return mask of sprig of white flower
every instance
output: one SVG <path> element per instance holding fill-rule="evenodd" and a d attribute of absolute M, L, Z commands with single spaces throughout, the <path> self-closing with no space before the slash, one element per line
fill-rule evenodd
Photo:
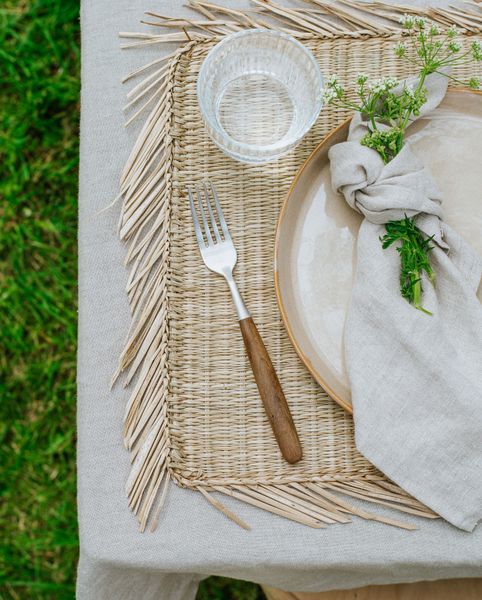
<path fill-rule="evenodd" d="M 404 87 L 404 91 L 409 98 L 414 99 L 415 95 L 415 92 L 412 86 L 411 85 L 407 85 Z"/>
<path fill-rule="evenodd" d="M 447 31 L 447 36 L 450 38 L 455 38 L 459 33 L 459 32 L 458 28 L 454 25 L 452 25 Z"/>
<path fill-rule="evenodd" d="M 399 82 L 396 78 L 392 77 L 389 77 L 381 79 L 375 79 L 369 83 L 369 88 L 373 93 L 378 94 L 384 93 L 392 89 L 397 86 Z"/>
<path fill-rule="evenodd" d="M 337 93 L 336 92 L 333 88 L 329 87 L 325 87 L 322 92 L 322 99 L 323 103 L 328 105 L 332 103 L 337 97 Z"/>
<path fill-rule="evenodd" d="M 408 30 L 413 28 L 415 23 L 414 22 L 414 17 L 406 13 L 400 18 L 400 23 L 404 28 L 408 29 Z"/>
<path fill-rule="evenodd" d="M 395 48 L 394 48 L 396 56 L 400 58 L 404 57 L 406 54 L 406 45 L 402 42 L 398 42 L 395 46 Z"/>
<path fill-rule="evenodd" d="M 325 86 L 322 92 L 322 99 L 325 104 L 330 104 L 336 99 L 341 99 L 344 95 L 344 90 L 340 83 L 337 75 L 333 74 L 328 78 Z"/>
<path fill-rule="evenodd" d="M 447 47 L 452 53 L 456 53 L 460 52 L 461 48 L 461 47 L 460 43 L 454 40 L 453 40 L 449 42 Z"/>
<path fill-rule="evenodd" d="M 414 17 L 414 23 L 416 27 L 420 30 L 424 30 L 426 29 L 428 25 L 428 21 L 425 17 L 417 16 L 418 17 Z"/>
<path fill-rule="evenodd" d="M 472 42 L 471 47 L 473 59 L 476 61 L 482 61 L 482 43 L 478 40 L 476 40 Z"/>

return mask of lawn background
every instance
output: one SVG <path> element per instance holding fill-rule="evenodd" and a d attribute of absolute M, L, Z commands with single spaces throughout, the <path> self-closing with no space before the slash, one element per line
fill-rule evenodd
<path fill-rule="evenodd" d="M 78 0 L 2 0 L 0 11 L 0 267 L 0 443 L 1 450 L 0 561 L 0 599 L 46 599 L 61 600 L 74 598 L 78 544 L 76 514 L 75 447 L 75 386 L 77 270 L 76 242 L 77 220 L 80 36 Z M 210 578 L 201 584 L 197 600 L 259 600 L 264 597 L 257 585 L 219 578 Z"/>

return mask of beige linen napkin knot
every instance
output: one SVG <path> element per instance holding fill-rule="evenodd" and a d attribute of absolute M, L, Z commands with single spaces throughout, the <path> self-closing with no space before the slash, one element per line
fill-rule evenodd
<path fill-rule="evenodd" d="M 385 165 L 376 151 L 361 145 L 359 141 L 367 131 L 367 125 L 357 113 L 351 124 L 348 141 L 332 147 L 329 154 L 333 187 L 343 194 L 348 204 L 364 216 L 358 235 L 356 274 L 345 329 L 345 354 L 354 410 L 356 444 L 362 454 L 396 483 L 455 526 L 470 532 L 482 517 L 482 306 L 476 295 L 482 273 L 482 260 L 460 236 L 442 221 L 441 196 L 432 177 L 407 144 L 391 162 Z M 383 251 L 379 238 L 385 233 L 384 222 L 402 219 L 406 216 L 417 216 L 417 226 L 435 241 L 430 257 L 437 279 L 435 287 L 428 281 L 423 282 L 423 305 L 432 312 L 432 317 L 417 310 L 401 297 L 399 289 L 399 256 L 394 246 Z M 424 116 L 439 104 L 446 92 L 447 79 L 439 75 L 430 75 L 427 81 L 428 101 L 419 116 Z"/>

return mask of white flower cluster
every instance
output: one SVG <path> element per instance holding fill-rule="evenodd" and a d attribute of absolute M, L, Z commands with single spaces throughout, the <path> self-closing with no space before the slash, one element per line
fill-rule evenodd
<path fill-rule="evenodd" d="M 449 50 L 453 53 L 456 53 L 460 51 L 461 49 L 461 45 L 457 41 L 453 40 L 449 42 L 448 46 Z"/>
<path fill-rule="evenodd" d="M 471 47 L 472 53 L 474 60 L 478 61 L 482 61 L 482 43 L 478 40 L 476 40 L 472 42 Z"/>
<path fill-rule="evenodd" d="M 447 31 L 447 35 L 449 38 L 453 38 L 457 36 L 459 33 L 459 32 L 458 28 L 454 25 L 452 25 Z"/>
<path fill-rule="evenodd" d="M 381 79 L 376 79 L 369 83 L 369 88 L 373 93 L 378 94 L 384 93 L 392 89 L 397 86 L 399 82 L 396 78 L 392 77 L 389 77 Z"/>
<path fill-rule="evenodd" d="M 331 75 L 327 80 L 326 86 L 324 88 L 322 92 L 322 100 L 325 104 L 329 104 L 334 101 L 334 100 L 343 96 L 343 89 L 339 83 L 337 75 Z"/>
<path fill-rule="evenodd" d="M 324 104 L 329 104 L 334 100 L 337 98 L 337 94 L 335 90 L 334 89 L 329 87 L 325 87 L 322 92 L 322 100 Z"/>
<path fill-rule="evenodd" d="M 415 93 L 413 88 L 411 85 L 407 85 L 404 87 L 404 91 L 407 96 L 412 99 L 415 97 Z"/>
<path fill-rule="evenodd" d="M 421 30 L 425 30 L 428 26 L 428 22 L 426 18 L 419 16 L 413 16 L 406 13 L 400 18 L 400 22 L 403 27 L 409 30 L 415 27 Z"/>
<path fill-rule="evenodd" d="M 414 17 L 406 13 L 400 18 L 400 24 L 405 28 L 409 29 L 413 28 L 414 24 Z"/>
<path fill-rule="evenodd" d="M 394 51 L 395 49 L 395 54 L 400 58 L 404 57 L 406 54 L 406 45 L 402 42 L 398 42 L 395 46 Z"/>

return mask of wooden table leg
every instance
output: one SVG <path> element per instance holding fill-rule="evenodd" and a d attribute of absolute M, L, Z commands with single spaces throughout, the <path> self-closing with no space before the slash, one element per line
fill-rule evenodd
<path fill-rule="evenodd" d="M 325 592 L 307 593 L 301 592 L 287 592 L 277 589 L 264 586 L 262 588 L 268 600 L 482 600 L 482 578 L 475 579 L 455 579 L 413 583 L 409 584 L 400 584 L 377 586 L 371 586 L 349 590 L 341 590 Z"/>

